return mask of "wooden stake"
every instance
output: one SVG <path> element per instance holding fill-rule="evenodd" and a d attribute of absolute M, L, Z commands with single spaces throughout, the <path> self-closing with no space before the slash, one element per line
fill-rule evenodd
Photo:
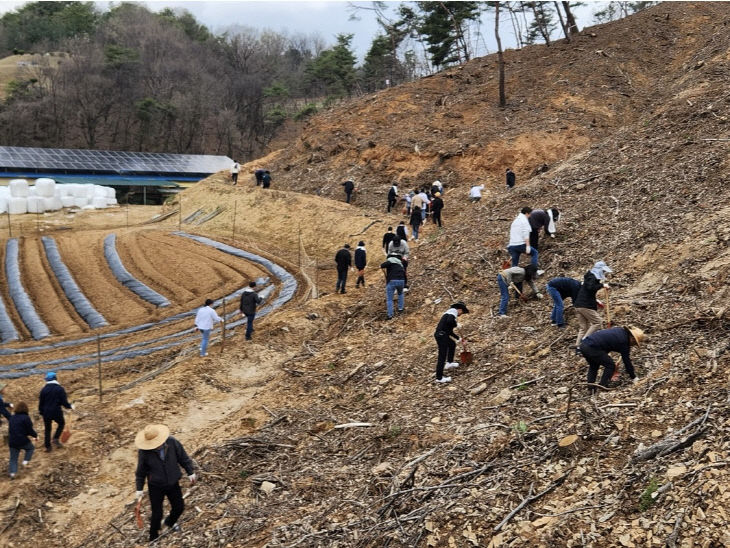
<path fill-rule="evenodd" d="M 40 234 L 40 215 L 39 211 L 36 212 L 37 228 L 37 233 Z"/>
<path fill-rule="evenodd" d="M 178 229 L 179 230 L 181 230 L 182 216 L 182 199 L 180 193 L 178 193 L 179 207 Z"/>
<path fill-rule="evenodd" d="M 9 237 L 12 237 L 11 221 L 10 217 L 9 204 L 8 207 L 7 213 L 8 223 L 8 229 Z"/>
<path fill-rule="evenodd" d="M 225 347 L 226 333 L 226 299 L 224 298 L 222 302 L 222 313 L 223 311 L 222 318 L 223 318 L 221 348 L 221 355 L 223 355 Z"/>
<path fill-rule="evenodd" d="M 128 230 L 129 226 L 129 193 L 128 191 L 126 198 L 126 227 Z"/>
<path fill-rule="evenodd" d="M 233 221 L 232 224 L 232 240 L 234 247 L 235 245 L 235 233 L 236 223 L 237 205 L 237 201 L 234 201 Z"/>
<path fill-rule="evenodd" d="M 301 257 L 301 249 L 302 245 L 301 236 L 301 223 L 299 223 L 298 228 L 298 262 L 299 270 L 301 271 L 302 266 Z"/>
<path fill-rule="evenodd" d="M 102 386 L 102 372 L 101 353 L 101 349 L 100 336 L 97 332 L 97 355 L 98 373 L 98 377 L 99 395 L 100 403 L 102 400 L 102 395 L 103 391 Z"/>

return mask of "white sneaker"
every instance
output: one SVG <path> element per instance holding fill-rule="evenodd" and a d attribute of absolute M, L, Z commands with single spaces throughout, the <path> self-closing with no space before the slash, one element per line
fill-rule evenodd
<path fill-rule="evenodd" d="M 537 271 L 537 275 L 540 276 L 542 276 L 545 272 L 545 270 L 538 269 Z"/>
<path fill-rule="evenodd" d="M 29 462 L 30 461 L 25 460 L 23 461 L 22 462 L 22 466 L 28 466 Z"/>
<path fill-rule="evenodd" d="M 440 383 L 447 383 L 451 382 L 451 377 L 444 376 L 440 379 L 436 379 L 435 382 Z"/>
<path fill-rule="evenodd" d="M 444 369 L 450 369 L 457 368 L 459 367 L 459 363 L 455 362 L 447 362 Z"/>
<path fill-rule="evenodd" d="M 404 294 L 405 293 L 409 292 L 409 288 L 405 287 L 403 289 Z"/>
<path fill-rule="evenodd" d="M 510 317 L 505 314 L 501 314 L 496 317 L 499 319 L 507 319 Z"/>

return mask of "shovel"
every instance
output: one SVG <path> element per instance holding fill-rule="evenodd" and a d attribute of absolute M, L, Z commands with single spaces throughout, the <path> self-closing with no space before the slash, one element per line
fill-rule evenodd
<path fill-rule="evenodd" d="M 64 428 L 60 436 L 60 442 L 65 445 L 71 436 L 71 430 L 69 424 L 70 421 L 67 420 L 67 421 Z"/>
<path fill-rule="evenodd" d="M 612 327 L 611 315 L 610 302 L 610 293 L 608 288 L 605 288 L 606 302 L 605 301 L 606 319 L 606 323 L 608 328 Z"/>
<path fill-rule="evenodd" d="M 134 513 L 135 518 L 136 522 L 138 528 L 141 529 L 144 527 L 143 518 L 142 520 L 141 510 L 142 498 L 140 498 L 135 506 Z"/>
<path fill-rule="evenodd" d="M 510 287 L 514 289 L 518 294 L 521 301 L 526 301 L 526 297 L 524 295 L 517 287 L 514 283 L 513 281 L 511 284 L 510 282 Z"/>
<path fill-rule="evenodd" d="M 473 361 L 473 354 L 467 350 L 466 342 L 464 338 L 461 339 L 462 345 L 462 351 L 460 354 L 460 363 L 463 365 L 471 364 Z"/>

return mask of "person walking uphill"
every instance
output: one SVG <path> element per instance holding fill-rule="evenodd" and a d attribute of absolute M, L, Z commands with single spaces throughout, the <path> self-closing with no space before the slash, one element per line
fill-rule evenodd
<path fill-rule="evenodd" d="M 244 289 L 240 299 L 240 304 L 239 308 L 242 315 L 246 317 L 247 321 L 245 340 L 251 340 L 254 329 L 253 324 L 255 318 L 256 308 L 263 300 L 255 291 L 256 283 L 255 281 L 250 281 L 247 287 Z"/>
<path fill-rule="evenodd" d="M 361 283 L 364 288 L 365 284 L 364 271 L 367 264 L 367 256 L 364 241 L 360 241 L 357 246 L 354 255 L 354 260 L 355 266 L 358 271 L 358 277 L 356 281 L 356 288 L 360 286 Z"/>
<path fill-rule="evenodd" d="M 170 512 L 163 523 L 173 531 L 179 531 L 178 519 L 184 511 L 184 501 L 179 482 L 182 476 L 181 467 L 185 470 L 192 485 L 197 480 L 192 461 L 179 441 L 169 434 L 169 428 L 161 423 L 147 426 L 135 436 L 135 445 L 138 449 L 138 461 L 135 475 L 136 489 L 136 498 L 138 502 L 143 496 L 144 483 L 147 482 L 151 509 L 149 542 L 156 540 L 159 535 L 163 512 L 163 500 L 167 497 L 171 507 Z"/>
<path fill-rule="evenodd" d="M 436 192 L 434 195 L 431 206 L 433 221 L 438 227 L 442 227 L 441 211 L 443 210 L 444 204 L 443 200 L 440 192 Z"/>
<path fill-rule="evenodd" d="M 234 161 L 230 171 L 231 173 L 231 177 L 233 182 L 233 186 L 236 186 L 237 184 L 238 175 L 240 170 L 240 166 L 239 163 Z"/>
<path fill-rule="evenodd" d="M 423 223 L 422 212 L 421 208 L 412 207 L 412 209 L 409 222 L 412 229 L 412 236 L 413 240 L 418 241 L 420 227 Z"/>
<path fill-rule="evenodd" d="M 347 293 L 345 288 L 349 269 L 352 265 L 352 257 L 350 251 L 350 245 L 345 243 L 343 247 L 335 254 L 335 261 L 337 269 L 337 275 L 336 292 Z"/>
<path fill-rule="evenodd" d="M 569 296 L 574 304 L 581 286 L 580 281 L 567 277 L 558 277 L 550 280 L 547 284 L 546 289 L 553 301 L 553 307 L 550 318 L 552 324 L 560 328 L 565 328 L 564 311 L 564 300 Z"/>
<path fill-rule="evenodd" d="M 393 303 L 394 293 L 398 292 L 398 312 L 404 312 L 404 306 L 405 270 L 400 256 L 391 254 L 384 263 L 380 264 L 384 272 L 386 280 L 386 298 L 387 320 L 392 319 L 394 313 L 393 308 Z"/>
<path fill-rule="evenodd" d="M 603 261 L 598 261 L 590 271 L 586 272 L 583 282 L 576 298 L 573 302 L 574 309 L 579 323 L 579 329 L 576 340 L 576 353 L 578 353 L 581 341 L 594 332 L 600 329 L 602 325 L 602 321 L 601 317 L 597 311 L 598 305 L 596 294 L 602 287 L 608 288 L 608 284 L 604 283 L 605 278 L 605 274 L 613 272 Z"/>
<path fill-rule="evenodd" d="M 615 327 L 598 331 L 584 338 L 580 346 L 581 353 L 588 363 L 587 383 L 595 383 L 599 366 L 603 366 L 604 368 L 599 385 L 607 387 L 616 367 L 614 360 L 610 357 L 609 352 L 617 352 L 621 355 L 625 368 L 631 379 L 637 382 L 638 378 L 635 372 L 630 356 L 630 347 L 640 345 L 645 339 L 645 334 L 641 329 L 634 327 Z M 596 387 L 589 387 L 589 393 L 595 393 Z"/>
<path fill-rule="evenodd" d="M 407 274 L 408 264 L 408 259 L 410 250 L 406 240 L 396 236 L 388 246 L 387 255 L 394 255 L 399 257 L 404 269 L 405 291 L 408 292 L 408 278 Z"/>
<path fill-rule="evenodd" d="M 542 299 L 543 297 L 534 282 L 538 275 L 538 270 L 534 265 L 530 264 L 524 268 L 520 267 L 513 267 L 503 270 L 498 274 L 497 279 L 501 295 L 499 309 L 499 318 L 506 318 L 509 299 L 509 291 L 510 287 L 516 288 L 520 294 L 520 298 L 524 298 L 522 282 L 527 282 L 530 286 L 536 298 Z"/>
<path fill-rule="evenodd" d="M 396 236 L 393 230 L 392 226 L 389 226 L 386 233 L 383 235 L 382 244 L 383 250 L 387 258 L 388 251 L 388 247 L 390 243 Z"/>
<path fill-rule="evenodd" d="M 18 459 L 21 451 L 25 452 L 22 464 L 24 468 L 28 465 L 34 452 L 35 447 L 28 437 L 32 438 L 37 442 L 38 437 L 28 413 L 29 409 L 25 402 L 19 402 L 14 414 L 9 420 L 9 429 L 8 442 L 10 454 L 9 463 L 9 475 L 10 479 L 14 479 L 17 473 L 17 469 Z"/>
<path fill-rule="evenodd" d="M 344 189 L 346 196 L 346 203 L 351 203 L 351 197 L 353 192 L 355 188 L 355 184 L 352 180 L 348 180 L 340 184 L 344 187 Z"/>
<path fill-rule="evenodd" d="M 223 319 L 219 317 L 211 305 L 215 302 L 211 299 L 206 299 L 204 306 L 198 309 L 195 320 L 195 327 L 201 332 L 202 336 L 200 351 L 200 357 L 207 357 L 207 349 L 211 332 L 213 328 L 214 322 L 219 323 L 223 322 Z"/>
<path fill-rule="evenodd" d="M 395 207 L 397 201 L 398 195 L 398 188 L 396 183 L 393 183 L 388 193 L 388 201 L 387 212 L 390 213 L 391 209 Z"/>
<path fill-rule="evenodd" d="M 532 209 L 528 207 L 523 207 L 518 215 L 512 223 L 510 229 L 509 241 L 507 250 L 511 257 L 512 268 L 518 266 L 520 254 L 524 253 L 531 256 L 531 264 L 538 267 L 538 250 L 530 247 L 530 237 L 532 229 L 530 225 L 529 219 Z"/>
<path fill-rule="evenodd" d="M 459 365 L 454 359 L 456 343 L 460 341 L 460 336 L 454 333 L 454 329 L 458 326 L 457 319 L 462 314 L 469 313 L 468 307 L 460 301 L 451 305 L 441 318 L 434 333 L 434 337 L 437 343 L 438 352 L 435 381 L 441 383 L 447 383 L 451 381 L 451 377 L 444 376 L 443 372 L 448 369 L 457 368 Z"/>
<path fill-rule="evenodd" d="M 39 400 L 39 413 L 43 417 L 44 425 L 44 445 L 47 452 L 52 451 L 51 442 L 51 432 L 54 422 L 58 425 L 53 436 L 53 444 L 58 447 L 62 447 L 60 438 L 65 426 L 65 421 L 62 407 L 69 409 L 74 409 L 73 405 L 69 403 L 65 389 L 58 383 L 56 373 L 52 371 L 48 371 L 45 376 L 46 383 L 40 393 Z"/>

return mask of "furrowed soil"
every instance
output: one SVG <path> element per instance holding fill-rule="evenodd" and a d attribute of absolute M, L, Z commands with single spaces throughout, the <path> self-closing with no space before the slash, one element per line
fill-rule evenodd
<path fill-rule="evenodd" d="M 287 145 L 244 167 L 271 169 L 274 188 L 263 191 L 242 175 L 234 188 L 225 172 L 208 177 L 163 208 L 132 208 L 12 221 L 14 234 L 22 231 L 23 278 L 36 305 L 54 319 L 50 341 L 70 339 L 87 328 L 64 301 L 40 250 L 39 233 L 54 235 L 70 270 L 88 289 L 88 297 L 118 325 L 133 325 L 197 306 L 204 297 L 220 298 L 263 272 L 259 267 L 170 234 L 179 228 L 264 255 L 296 275 L 300 290 L 283 308 L 257 320 L 253 342 L 236 333 L 214 342 L 206 359 L 196 357 L 196 339 L 183 348 L 103 366 L 104 394 L 100 402 L 95 369 L 58 372 L 79 412 L 69 414 L 73 434 L 66 448 L 38 454 L 16 480 L 0 482 L 0 543 L 9 546 L 136 546 L 146 544 L 148 529 L 137 529 L 133 516 L 135 433 L 149 423 L 166 423 L 196 461 L 200 483 L 182 482 L 187 501 L 181 531 L 160 539 L 164 546 L 422 546 L 593 546 L 730 546 L 725 508 L 730 497 L 730 421 L 728 413 L 730 227 L 728 123 L 730 99 L 727 89 L 730 14 L 723 3 L 665 3 L 618 22 L 585 29 L 570 42 L 506 52 L 508 106 L 496 107 L 496 59 L 491 55 L 407 85 L 356 99 L 317 114 Z M 620 363 L 621 378 L 592 398 L 585 392 L 586 361 L 573 353 L 578 322 L 568 305 L 565 331 L 550 325 L 551 300 L 509 301 L 509 319 L 497 319 L 499 271 L 511 221 L 522 206 L 561 209 L 556 238 L 540 237 L 541 289 L 556 276 L 581 277 L 599 259 L 614 269 L 609 296 L 612 324 L 641 326 L 650 338 L 631 354 L 639 379 L 633 383 Z M 383 232 L 404 218 L 385 212 L 387 190 L 394 180 L 401 189 L 444 181 L 444 228 L 427 223 L 418 243 L 412 242 L 405 313 L 386 321 L 380 247 Z M 474 362 L 452 370 L 451 384 L 434 384 L 434 325 L 454 300 L 465 300 L 471 312 L 458 318 Z M 154 310 L 119 288 L 102 260 L 101 243 L 108 232 L 119 234 L 118 251 L 129 271 L 173 302 L 169 310 Z M 356 290 L 351 272 L 346 295 L 335 294 L 334 253 L 347 241 L 353 248 L 362 239 L 368 251 L 367 286 Z M 6 401 L 35 403 L 42 376 L 13 380 L 4 392 Z M 0 357 L 3 364 L 62 357 L 69 351 L 55 350 Z M 351 177 L 358 187 L 353 205 L 344 204 L 341 183 Z M 468 203 L 468 188 L 477 183 L 487 184 L 481 203 Z M 517 172 L 517 188 L 504 191 L 504 167 Z M 202 224 L 180 222 L 197 212 L 218 214 Z M 193 325 L 186 320 L 154 331 L 164 335 Z M 143 223 L 181 205 L 182 212 L 158 223 Z M 136 345 L 153 337 L 151 333 L 128 336 L 123 342 Z M 0 349 L 35 345 L 25 338 Z M 0 294 L 8 302 L 4 279 Z"/>

